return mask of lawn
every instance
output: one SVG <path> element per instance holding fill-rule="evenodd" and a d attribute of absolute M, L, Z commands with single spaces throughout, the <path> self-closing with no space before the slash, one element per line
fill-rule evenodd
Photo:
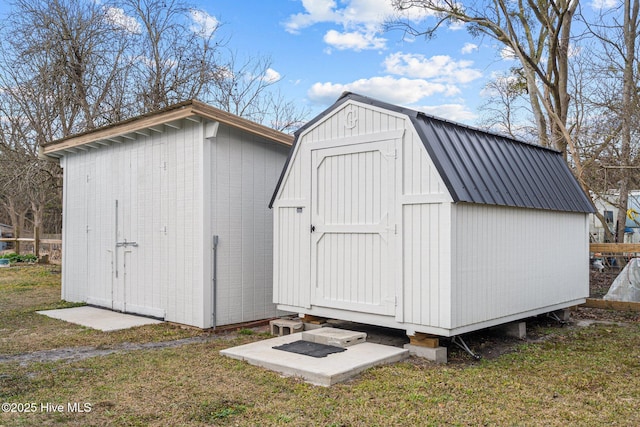
<path fill-rule="evenodd" d="M 266 338 L 261 329 L 215 335 L 167 324 L 141 327 L 124 332 L 96 332 L 34 314 L 36 310 L 66 306 L 59 301 L 59 272 L 54 266 L 0 269 L 0 357 L 38 350 L 82 346 L 101 348 L 117 348 L 127 342 L 152 342 L 199 336 L 207 341 L 171 348 L 128 351 L 74 361 L 20 363 L 10 362 L 0 363 L 0 402 L 10 403 L 2 407 L 22 412 L 0 412 L 0 426 L 63 425 L 129 425 L 133 426 L 204 425 L 370 426 L 375 425 L 546 425 L 640 425 L 640 327 L 633 316 L 627 316 L 625 324 L 599 324 L 587 327 L 566 326 L 532 322 L 532 339 L 521 343 L 513 342 L 507 354 L 477 362 L 463 354 L 456 354 L 449 365 L 436 365 L 413 358 L 403 363 L 371 369 L 349 382 L 328 388 L 317 387 L 221 356 L 219 350 L 242 343 Z M 582 309 L 575 316 L 593 317 L 599 312 Z M 610 318 L 621 317 L 605 313 Z"/>

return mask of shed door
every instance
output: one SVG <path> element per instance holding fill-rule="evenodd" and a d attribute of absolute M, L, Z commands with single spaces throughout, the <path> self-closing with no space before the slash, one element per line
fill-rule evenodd
<path fill-rule="evenodd" d="M 137 260 L 137 250 L 138 244 L 135 238 L 135 230 L 131 223 L 131 200 L 115 200 L 115 214 L 116 220 L 115 231 L 115 265 L 114 280 L 112 300 L 112 308 L 124 312 L 138 312 L 135 307 L 131 304 L 138 290 L 139 283 L 135 279 L 132 273 L 136 273 L 133 265 Z"/>
<path fill-rule="evenodd" d="M 394 267 L 392 249 L 395 236 L 394 200 L 396 149 L 394 140 L 388 140 L 316 149 L 311 152 L 312 170 L 311 251 L 312 305 L 387 315 L 395 315 L 395 288 L 392 282 Z"/>

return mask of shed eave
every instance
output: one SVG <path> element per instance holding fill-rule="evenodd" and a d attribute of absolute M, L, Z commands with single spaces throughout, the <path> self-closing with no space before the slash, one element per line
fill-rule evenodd
<path fill-rule="evenodd" d="M 58 157 L 81 147 L 91 144 L 92 149 L 96 144 L 103 145 L 108 145 L 136 139 L 138 135 L 148 136 L 154 133 L 162 133 L 164 126 L 179 128 L 181 121 L 185 119 L 198 122 L 205 119 L 222 123 L 265 138 L 286 146 L 292 146 L 293 136 L 278 131 L 245 119 L 195 100 L 191 100 L 168 107 L 163 110 L 132 118 L 127 120 L 47 143 L 42 146 L 42 154 L 49 157 Z"/>

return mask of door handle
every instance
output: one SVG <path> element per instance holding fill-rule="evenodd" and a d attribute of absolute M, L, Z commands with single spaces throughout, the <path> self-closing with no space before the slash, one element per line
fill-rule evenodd
<path fill-rule="evenodd" d="M 310 228 L 311 233 L 315 232 L 315 226 L 313 225 L 311 225 Z"/>

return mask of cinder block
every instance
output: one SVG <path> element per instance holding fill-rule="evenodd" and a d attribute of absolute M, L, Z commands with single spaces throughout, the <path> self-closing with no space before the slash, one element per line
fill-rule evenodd
<path fill-rule="evenodd" d="M 302 340 L 313 342 L 321 344 L 330 345 L 341 347 L 347 347 L 367 341 L 366 340 L 366 333 L 346 330 L 329 327 L 326 327 L 302 332 Z"/>
<path fill-rule="evenodd" d="M 569 321 L 571 316 L 571 312 L 570 309 L 566 308 L 568 309 L 561 309 L 554 312 L 558 317 L 560 320 L 561 321 L 565 322 Z"/>
<path fill-rule="evenodd" d="M 426 359 L 432 361 L 436 363 L 447 363 L 447 347 L 438 347 L 434 348 L 428 347 L 418 346 L 410 344 L 405 344 L 404 348 L 409 350 L 410 355 Z"/>
<path fill-rule="evenodd" d="M 309 331 L 321 328 L 328 327 L 329 325 L 328 323 L 324 323 L 320 324 L 311 323 L 303 322 L 304 327 L 304 331 Z"/>
<path fill-rule="evenodd" d="M 526 322 L 512 322 L 495 327 L 507 336 L 519 339 L 526 339 Z"/>
<path fill-rule="evenodd" d="M 278 336 L 288 335 L 297 332 L 301 332 L 303 329 L 303 324 L 301 320 L 283 319 L 274 319 L 269 322 L 271 330 L 271 334 Z"/>

